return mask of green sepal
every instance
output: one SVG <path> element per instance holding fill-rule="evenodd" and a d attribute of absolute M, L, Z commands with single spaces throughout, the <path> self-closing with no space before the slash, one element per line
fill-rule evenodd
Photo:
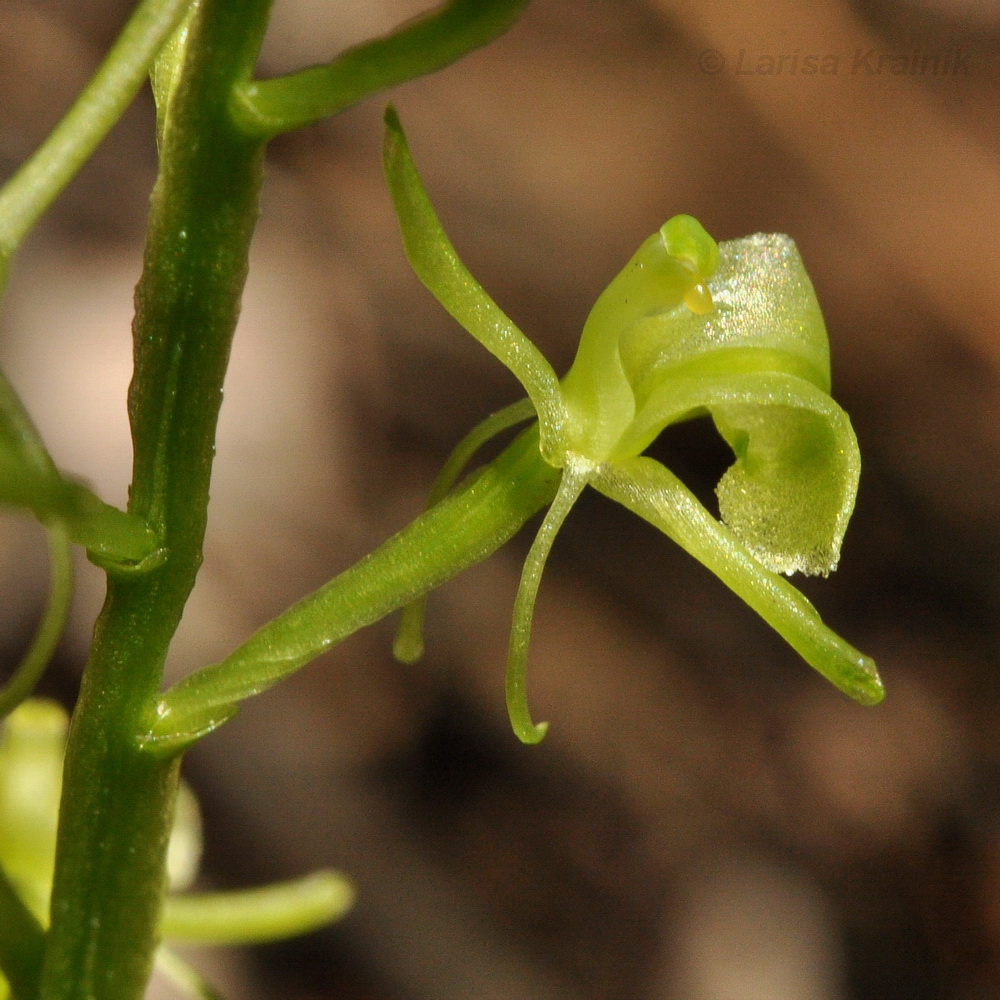
<path fill-rule="evenodd" d="M 552 368 L 538 349 L 504 313 L 465 267 L 443 229 L 412 159 L 398 116 L 390 105 L 385 114 L 384 167 L 389 188 L 400 226 L 406 255 L 416 275 L 447 311 L 477 340 L 510 370 L 522 385 L 535 408 L 540 422 L 542 454 L 558 461 L 563 449 L 556 443 L 563 440 L 566 415 L 558 380 Z"/>

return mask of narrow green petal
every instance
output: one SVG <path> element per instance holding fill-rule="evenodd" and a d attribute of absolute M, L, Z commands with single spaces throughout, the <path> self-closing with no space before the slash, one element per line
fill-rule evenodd
<path fill-rule="evenodd" d="M 542 453 L 548 457 L 561 455 L 565 438 L 565 412 L 558 380 L 552 368 L 535 346 L 500 309 L 465 267 L 443 230 L 411 157 L 399 119 L 394 109 L 390 106 L 385 114 L 386 130 L 384 152 L 385 172 L 402 233 L 406 254 L 417 276 L 452 316 L 511 371 L 521 383 L 535 408 L 540 421 Z"/>
<path fill-rule="evenodd" d="M 529 399 L 516 402 L 492 414 L 471 430 L 458 444 L 446 461 L 432 487 L 427 504 L 428 509 L 444 498 L 454 486 L 466 465 L 481 447 L 497 435 L 535 416 L 535 410 Z M 402 663 L 415 663 L 422 657 L 424 649 L 423 638 L 423 624 L 426 605 L 426 594 L 404 607 L 393 648 L 394 656 Z"/>
<path fill-rule="evenodd" d="M 767 373 L 673 377 L 663 379 L 621 443 L 619 454 L 624 458 L 643 450 L 665 425 L 708 411 L 712 414 L 721 433 L 734 450 L 737 460 L 718 484 L 721 517 L 760 562 L 775 572 L 826 574 L 836 567 L 842 542 L 854 504 L 861 469 L 856 438 L 846 413 L 825 393 L 811 383 L 789 374 Z"/>
<path fill-rule="evenodd" d="M 714 573 L 772 626 L 807 662 L 843 692 L 866 706 L 879 703 L 885 694 L 874 662 L 826 627 L 810 602 L 783 578 L 766 569 L 726 526 L 716 521 L 681 482 L 661 464 L 644 456 L 607 464 L 599 468 L 590 482 L 601 492 L 640 515 L 677 542 Z"/>
<path fill-rule="evenodd" d="M 547 723 L 534 724 L 527 702 L 526 680 L 527 658 L 535 602 L 542 573 L 557 532 L 586 484 L 592 467 L 569 462 L 565 467 L 559 488 L 532 544 L 523 568 L 514 607 L 506 677 L 506 699 L 511 724 L 517 736 L 526 744 L 537 744 L 547 732 Z"/>

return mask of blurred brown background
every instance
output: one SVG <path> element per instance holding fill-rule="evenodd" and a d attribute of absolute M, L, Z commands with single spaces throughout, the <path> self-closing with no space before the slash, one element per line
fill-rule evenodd
<path fill-rule="evenodd" d="M 1000 274 L 1000 9 L 989 0 L 890 0 L 854 6 L 798 0 L 536 0 L 508 36 L 450 69 L 392 93 L 444 223 L 473 272 L 555 363 L 565 370 L 590 303 L 642 240 L 674 212 L 694 213 L 718 239 L 781 230 L 798 240 L 828 318 L 837 398 L 852 415 L 865 460 L 861 494 L 838 574 L 802 585 L 829 622 L 879 662 L 889 694 L 881 708 L 861 709 L 833 691 L 712 576 L 651 529 L 594 495 L 573 510 L 550 559 L 535 621 L 530 680 L 534 710 L 552 726 L 540 748 L 521 748 L 506 725 L 501 681 L 510 612 L 527 535 L 431 599 L 426 661 L 408 669 L 391 660 L 392 621 L 361 634 L 257 702 L 190 756 L 188 771 L 207 817 L 206 884 L 234 887 L 330 864 L 351 873 L 361 897 L 354 914 L 332 931 L 244 956 L 200 956 L 232 996 L 374 1000 L 989 1000 L 1000 996 L 1000 665 L 998 654 Z M 173 676 L 219 657 L 270 616 L 370 549 L 417 512 L 442 458 L 473 422 L 516 397 L 512 378 L 444 314 L 408 271 L 379 169 L 381 95 L 325 125 L 277 140 L 223 417 L 206 566 L 168 668 Z M 62 464 L 122 503 L 130 468 L 123 393 L 129 376 L 129 314 L 154 163 L 151 99 L 145 93 L 21 253 L 3 309 L 0 355 Z M 3 0 L 0 4 L 0 173 L 7 176 L 55 123 L 128 12 L 120 0 Z M 318 61 L 421 10 L 414 0 L 279 0 L 262 73 Z M 37 535 L 11 517 L 0 535 L 4 660 L 14 663 L 44 594 L 44 556 Z M 709 492 L 728 458 L 708 425 L 679 427 L 652 449 L 699 491 Z M 76 619 L 45 689 L 70 700 L 101 594 L 100 574 L 83 565 Z"/>

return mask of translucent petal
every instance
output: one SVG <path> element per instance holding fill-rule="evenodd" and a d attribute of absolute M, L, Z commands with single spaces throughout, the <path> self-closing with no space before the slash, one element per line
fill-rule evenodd
<path fill-rule="evenodd" d="M 844 534 L 854 506 L 860 470 L 860 459 L 856 438 L 846 413 L 827 394 L 802 378 L 776 373 L 664 378 L 621 444 L 621 457 L 628 457 L 644 449 L 665 425 L 709 411 L 734 452 L 737 460 L 718 484 L 721 517 L 762 564 L 775 572 L 825 574 L 836 567 Z"/>
<path fill-rule="evenodd" d="M 685 304 L 639 320 L 622 334 L 621 359 L 641 407 L 665 378 L 699 373 L 777 370 L 803 378 L 827 392 L 830 382 L 829 348 L 824 321 L 812 286 L 794 242 L 784 234 L 759 234 L 719 244 L 719 267 L 707 283 L 713 309 L 698 314 Z"/>
<path fill-rule="evenodd" d="M 854 503 L 861 463 L 855 438 L 846 414 L 840 408 L 821 410 L 784 404 L 735 403 L 715 408 L 713 414 L 717 427 L 737 453 L 737 462 L 724 474 L 717 487 L 721 518 L 768 569 L 783 573 L 828 574 L 837 564 L 844 534 Z"/>

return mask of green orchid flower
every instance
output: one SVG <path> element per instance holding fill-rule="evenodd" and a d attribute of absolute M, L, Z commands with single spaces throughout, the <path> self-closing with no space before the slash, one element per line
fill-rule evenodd
<path fill-rule="evenodd" d="M 757 611 L 810 664 L 845 693 L 864 704 L 877 704 L 885 695 L 874 662 L 824 626 L 813 605 L 779 574 L 827 574 L 835 568 L 856 494 L 861 460 L 848 415 L 831 399 L 829 348 L 823 317 L 794 241 L 781 234 L 760 234 L 717 244 L 693 217 L 677 214 L 652 235 L 599 297 L 585 322 L 577 355 L 568 373 L 560 380 L 542 354 L 493 301 L 464 266 L 444 232 L 411 157 L 398 117 L 391 107 L 386 112 L 385 168 L 407 255 L 418 277 L 452 316 L 516 375 L 528 397 L 485 420 L 462 441 L 447 463 L 432 492 L 432 503 L 449 494 L 469 459 L 491 436 L 530 419 L 537 420 L 537 461 L 559 470 L 559 485 L 528 554 L 516 597 L 507 668 L 506 703 L 515 733 L 527 744 L 541 740 L 547 724 L 532 722 L 526 695 L 526 666 L 533 611 L 542 571 L 558 530 L 587 485 L 634 511 L 684 547 Z M 717 487 L 720 523 L 664 465 L 642 454 L 666 426 L 709 413 L 736 459 Z M 421 656 L 422 598 L 407 607 L 394 650 L 407 662 Z"/>
<path fill-rule="evenodd" d="M 855 497 L 860 466 L 856 439 L 847 416 L 830 397 L 829 351 L 822 315 L 794 242 L 784 235 L 759 235 L 717 244 L 694 218 L 678 214 L 649 238 L 598 299 L 585 323 L 576 360 L 561 381 L 536 347 L 473 279 L 444 233 L 411 158 L 398 118 L 391 108 L 386 113 L 385 169 L 408 257 L 418 276 L 457 321 L 515 374 L 528 396 L 486 418 L 459 443 L 433 486 L 429 509 L 372 552 L 266 624 L 220 662 L 197 669 L 165 692 L 147 714 L 139 743 L 149 754 L 177 755 L 233 717 L 243 701 L 269 689 L 364 626 L 404 608 L 394 652 L 406 663 L 421 656 L 424 595 L 499 548 L 535 513 L 548 508 L 525 562 L 514 607 L 506 680 L 506 702 L 515 733 L 526 743 L 538 742 L 546 728 L 531 719 L 526 692 L 526 665 L 534 605 L 545 563 L 559 528 L 584 489 L 589 485 L 651 522 L 714 572 L 838 688 L 866 705 L 880 702 L 884 692 L 873 662 L 825 626 L 812 604 L 781 575 L 798 571 L 824 575 L 834 569 Z M 643 453 L 667 425 L 709 413 L 736 458 L 717 487 L 722 521 L 716 520 L 669 470 Z M 461 472 L 484 443 L 505 430 L 531 422 L 497 458 L 464 479 Z"/>

